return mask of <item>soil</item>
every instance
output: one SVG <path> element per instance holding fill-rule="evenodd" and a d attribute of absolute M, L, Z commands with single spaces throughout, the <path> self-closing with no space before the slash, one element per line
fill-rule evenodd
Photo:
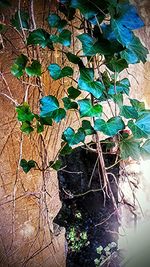
<path fill-rule="evenodd" d="M 77 234 L 86 230 L 88 242 L 78 251 L 72 251 L 70 247 L 66 248 L 67 258 L 67 267 L 95 267 L 94 259 L 98 257 L 96 250 L 97 247 L 101 246 L 106 247 L 111 242 L 117 243 L 118 237 L 118 229 L 119 225 L 117 216 L 112 197 L 109 196 L 110 192 L 104 197 L 103 191 L 91 192 L 84 194 L 87 191 L 101 188 L 103 186 L 101 180 L 102 180 L 98 164 L 96 166 L 93 176 L 90 189 L 88 185 L 90 178 L 93 172 L 94 167 L 97 160 L 97 153 L 92 152 L 83 147 L 75 148 L 71 154 L 61 158 L 65 169 L 58 172 L 59 185 L 60 191 L 60 196 L 62 203 L 62 208 L 55 219 L 56 223 L 66 228 L 66 237 L 67 237 L 71 227 L 75 227 Z M 119 174 L 119 166 L 117 165 L 108 171 L 116 176 L 116 180 L 112 175 L 108 175 L 110 186 L 117 204 L 118 199 L 117 197 L 118 193 L 117 182 Z M 115 162 L 116 156 L 112 154 L 105 154 L 105 163 L 107 167 L 112 165 Z M 119 266 L 117 262 L 113 260 L 108 267 L 117 267 Z M 81 215 L 81 218 L 77 218 L 78 211 Z M 80 194 L 82 196 L 75 196 Z"/>

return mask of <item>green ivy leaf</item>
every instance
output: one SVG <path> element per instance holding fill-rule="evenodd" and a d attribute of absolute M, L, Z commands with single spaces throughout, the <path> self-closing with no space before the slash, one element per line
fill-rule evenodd
<path fill-rule="evenodd" d="M 120 110 L 120 115 L 126 118 L 127 119 L 131 118 L 136 119 L 138 118 L 138 113 L 134 107 L 132 106 L 123 105 Z"/>
<path fill-rule="evenodd" d="M 69 47 L 71 44 L 71 32 L 68 30 L 66 29 L 64 30 L 60 33 L 58 38 L 58 42 L 64 46 Z"/>
<path fill-rule="evenodd" d="M 112 58 L 107 62 L 106 61 L 106 65 L 111 71 L 119 73 L 125 69 L 128 68 L 128 65 L 125 59 L 120 58 L 118 59 L 114 57 Z"/>
<path fill-rule="evenodd" d="M 50 64 L 48 67 L 48 69 L 52 78 L 55 80 L 56 80 L 60 79 L 64 77 L 68 77 L 73 75 L 73 69 L 70 67 L 64 67 L 62 70 L 61 67 L 57 64 Z"/>
<path fill-rule="evenodd" d="M 94 70 L 92 69 L 85 68 L 81 68 L 80 71 L 80 77 L 78 83 L 79 88 L 84 91 L 86 91 L 92 94 L 94 97 L 99 98 L 101 97 L 104 89 L 105 89 L 103 84 L 99 81 L 94 81 Z"/>
<path fill-rule="evenodd" d="M 94 56 L 99 53 L 103 55 L 111 55 L 111 47 L 109 41 L 107 42 L 107 46 L 106 44 L 104 45 L 95 38 L 92 37 L 88 34 L 84 33 L 76 37 L 80 40 L 82 44 L 83 52 L 85 56 Z"/>
<path fill-rule="evenodd" d="M 121 117 L 114 117 L 110 119 L 106 122 L 102 119 L 98 119 L 95 121 L 94 128 L 97 131 L 102 131 L 105 135 L 112 136 L 116 135 L 117 133 L 125 128 L 125 125 Z"/>
<path fill-rule="evenodd" d="M 31 122 L 33 120 L 34 116 L 35 115 L 31 112 L 30 107 L 28 104 L 29 103 L 24 102 L 23 105 L 18 106 L 16 107 L 16 111 L 18 114 L 17 118 L 18 118 L 19 121 L 24 122 L 26 121 Z"/>
<path fill-rule="evenodd" d="M 21 11 L 20 13 L 21 23 L 23 28 L 25 29 L 29 29 L 29 14 L 27 12 Z M 18 13 L 18 11 L 17 11 L 11 20 L 11 22 L 12 26 L 16 28 L 18 30 L 22 29 L 21 28 L 20 21 Z"/>
<path fill-rule="evenodd" d="M 148 49 L 143 46 L 139 38 L 135 36 L 134 35 L 131 41 L 131 42 L 126 45 L 126 49 L 124 50 L 120 53 L 122 59 L 123 58 L 128 62 L 126 63 L 133 64 L 137 63 L 141 61 L 144 63 L 146 62 L 146 60 L 148 53 Z"/>
<path fill-rule="evenodd" d="M 41 113 L 40 111 L 40 117 L 47 117 L 51 116 L 52 112 L 58 109 L 59 109 L 59 104 L 57 98 L 53 96 L 50 95 L 48 96 L 43 97 L 40 101 L 41 106 L 40 109 Z"/>
<path fill-rule="evenodd" d="M 40 117 L 40 123 L 43 125 L 47 125 L 52 126 L 52 118 L 48 117 Z"/>
<path fill-rule="evenodd" d="M 26 121 L 22 122 L 22 124 L 20 128 L 22 132 L 27 133 L 25 134 L 29 134 L 33 131 L 34 131 L 33 127 L 32 127 L 30 122 L 29 121 Z"/>
<path fill-rule="evenodd" d="M 50 167 L 57 171 L 62 167 L 62 161 L 60 160 L 55 161 L 57 162 L 51 162 L 49 163 Z"/>
<path fill-rule="evenodd" d="M 33 168 L 35 168 L 36 164 L 37 163 L 33 160 L 26 161 L 25 159 L 22 159 L 20 163 L 20 165 L 25 173 L 27 173 Z"/>
<path fill-rule="evenodd" d="M 56 123 L 58 123 L 63 119 L 66 117 L 66 111 L 62 108 L 60 108 L 56 110 L 51 113 L 51 116 Z"/>
<path fill-rule="evenodd" d="M 80 107 L 80 113 L 81 117 L 100 117 L 102 113 L 102 106 L 98 104 L 93 106 L 90 100 L 88 99 L 82 99 L 84 100 L 79 100 L 78 103 Z"/>
<path fill-rule="evenodd" d="M 81 59 L 79 58 L 81 57 L 76 56 L 76 55 L 69 52 L 67 52 L 66 55 L 69 61 L 74 64 L 77 64 L 82 67 L 83 65 L 83 63 Z"/>
<path fill-rule="evenodd" d="M 20 78 L 23 74 L 23 72 L 26 66 L 28 59 L 25 55 L 21 54 L 15 61 L 11 68 L 11 72 L 15 77 Z"/>
<path fill-rule="evenodd" d="M 135 123 L 136 126 L 145 133 L 145 134 L 150 135 L 150 112 L 149 112 L 147 113 L 146 113 L 139 117 Z"/>
<path fill-rule="evenodd" d="M 123 105 L 123 96 L 120 92 L 119 94 L 113 95 L 111 97 L 116 104 L 117 102 L 117 104 L 119 107 L 121 109 Z"/>
<path fill-rule="evenodd" d="M 37 60 L 33 60 L 32 64 L 31 65 L 31 66 L 26 67 L 25 70 L 27 74 L 28 75 L 30 76 L 28 77 L 35 76 L 39 76 L 37 77 L 41 76 L 41 65 L 39 61 Z"/>
<path fill-rule="evenodd" d="M 71 153 L 73 149 L 67 144 L 64 146 L 65 143 L 63 141 L 61 145 L 62 147 L 60 154 L 62 156 L 63 156 L 67 155 Z"/>
<path fill-rule="evenodd" d="M 54 50 L 53 44 L 51 40 L 50 39 L 50 34 L 43 29 L 39 29 L 41 28 L 35 30 L 30 33 L 27 39 L 27 45 L 39 45 L 43 48 L 47 47 L 53 50 Z"/>
<path fill-rule="evenodd" d="M 128 120 L 128 126 L 132 132 L 132 133 L 134 136 L 134 137 L 138 139 L 142 138 L 146 138 L 149 136 L 139 128 L 133 121 L 134 120 L 130 120 L 129 122 Z"/>
<path fill-rule="evenodd" d="M 64 97 L 62 100 L 64 104 L 64 106 L 66 110 L 73 109 L 77 109 L 78 108 L 78 104 L 76 102 L 72 102 L 68 97 Z"/>
<path fill-rule="evenodd" d="M 116 90 L 115 92 L 114 84 L 111 84 L 108 91 L 108 94 L 113 95 L 120 93 L 124 93 L 128 95 L 129 95 L 129 91 L 130 83 L 128 78 L 125 78 L 120 81 L 116 82 Z"/>
<path fill-rule="evenodd" d="M 68 127 L 64 132 L 62 138 L 63 140 L 67 142 L 69 146 L 75 145 L 81 142 L 84 142 L 85 138 L 85 133 L 83 128 L 79 128 L 77 132 L 75 134 L 75 131 L 70 127 Z"/>
<path fill-rule="evenodd" d="M 84 130 L 87 137 L 87 135 L 91 135 L 95 134 L 95 130 L 94 129 L 91 125 L 90 121 L 86 120 L 83 120 L 82 123 L 82 127 Z"/>
<path fill-rule="evenodd" d="M 131 104 L 137 111 L 139 113 L 143 111 L 145 111 L 145 103 L 143 102 L 141 102 L 136 99 L 130 99 L 130 102 Z"/>
<path fill-rule="evenodd" d="M 68 88 L 68 97 L 71 99 L 75 99 L 81 94 L 80 90 L 77 89 L 72 86 Z"/>
<path fill-rule="evenodd" d="M 129 138 L 127 138 L 123 139 L 120 143 L 120 155 L 122 159 L 126 159 L 130 157 L 134 159 L 134 160 L 138 160 L 140 157 L 140 142 L 139 142 L 133 138 L 127 139 Z"/>

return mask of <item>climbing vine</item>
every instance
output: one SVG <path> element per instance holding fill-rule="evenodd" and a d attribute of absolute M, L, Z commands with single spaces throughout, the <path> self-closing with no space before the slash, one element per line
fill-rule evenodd
<path fill-rule="evenodd" d="M 119 159 L 125 160 L 129 157 L 137 160 L 150 154 L 150 111 L 146 109 L 144 103 L 130 97 L 130 82 L 128 78 L 121 78 L 122 72 L 128 68 L 129 64 L 145 63 L 148 52 L 134 32 L 134 30 L 139 29 L 145 25 L 139 16 L 135 7 L 130 4 L 128 0 L 121 1 L 115 0 L 92 1 L 88 0 L 61 0 L 57 2 L 57 12 L 49 14 L 47 18 L 47 27 L 43 28 L 37 28 L 33 11 L 29 14 L 18 5 L 18 9 L 11 19 L 11 25 L 7 25 L 4 20 L 0 25 L 1 40 L 5 40 L 5 33 L 8 27 L 13 27 L 18 33 L 24 41 L 24 48 L 16 58 L 10 69 L 13 76 L 22 81 L 25 81 L 34 78 L 38 86 L 40 95 L 39 105 L 39 111 L 35 114 L 31 109 L 26 97 L 24 102 L 19 104 L 9 97 L 15 104 L 16 108 L 17 118 L 20 123 L 20 130 L 25 134 L 32 136 L 32 132 L 37 131 L 41 136 L 46 126 L 52 127 L 54 123 L 59 123 L 66 118 L 70 109 L 79 115 L 81 128 L 75 129 L 69 127 L 65 129 L 61 137 L 62 141 L 60 150 L 55 160 L 49 163 L 44 169 L 51 168 L 58 170 L 62 167 L 59 159 L 59 155 L 65 155 L 71 152 L 75 146 L 85 144 L 88 149 L 92 149 L 86 143 L 86 136 L 92 136 L 96 144 L 96 150 L 102 173 L 105 187 L 107 183 L 107 172 L 104 162 L 101 144 L 105 143 L 108 149 L 114 151 Z M 42 81 L 43 73 L 47 71 L 53 81 L 68 79 L 70 86 L 61 100 L 52 95 L 45 95 L 42 86 Z M 55 62 L 43 67 L 40 55 L 46 49 L 52 53 L 60 53 L 66 58 L 68 63 L 64 66 L 60 65 Z M 33 159 L 27 160 L 21 158 L 20 165 L 26 173 L 33 168 L 37 167 L 42 170 Z M 2 6 L 9 4 L 8 1 L 0 1 Z M 101 141 L 100 134 L 106 137 Z M 78 47 L 74 49 L 75 39 Z M 32 48 L 36 53 L 31 53 Z M 78 71 L 79 75 L 75 75 Z"/>

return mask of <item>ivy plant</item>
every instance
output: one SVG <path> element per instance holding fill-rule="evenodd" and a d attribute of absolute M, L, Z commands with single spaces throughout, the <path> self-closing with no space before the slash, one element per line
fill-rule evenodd
<path fill-rule="evenodd" d="M 146 63 L 148 51 L 133 31 L 145 26 L 142 20 L 139 16 L 135 7 L 127 0 L 123 1 L 97 0 L 93 1 L 83 0 L 60 0 L 57 7 L 57 13 L 51 13 L 48 15 L 46 28 L 36 28 L 29 31 L 29 17 L 22 9 L 20 18 L 19 20 L 17 12 L 11 20 L 12 26 L 17 28 L 18 31 L 25 29 L 26 38 L 25 43 L 27 50 L 31 48 L 35 49 L 38 47 L 42 53 L 46 48 L 51 53 L 59 51 L 65 59 L 65 64 L 61 66 L 55 62 L 50 62 L 44 67 L 38 57 L 36 58 L 29 57 L 29 53 L 25 52 L 17 57 L 11 67 L 11 73 L 18 79 L 23 80 L 32 77 L 41 79 L 43 74 L 42 70 L 46 67 L 47 72 L 54 81 L 67 79 L 70 84 L 62 98 L 58 100 L 56 96 L 50 95 L 41 96 L 39 103 L 39 111 L 36 115 L 26 102 L 16 107 L 18 119 L 21 124 L 21 131 L 26 134 L 31 134 L 36 129 L 40 135 L 44 130 L 46 125 L 50 127 L 55 123 L 59 123 L 67 117 L 68 110 L 72 110 L 79 115 L 81 121 L 79 130 L 71 127 L 66 128 L 62 135 L 62 145 L 60 149 L 60 154 L 64 155 L 71 152 L 76 145 L 82 145 L 86 143 L 86 136 L 91 135 L 96 136 L 97 144 L 97 153 L 101 146 L 101 141 L 106 142 L 110 137 L 116 144 L 116 152 L 120 158 L 124 160 L 130 157 L 135 160 L 150 155 L 150 111 L 146 109 L 144 103 L 136 99 L 132 99 L 130 95 L 130 83 L 128 78 L 120 79 L 120 73 L 127 69 L 129 64 L 135 64 L 141 62 Z M 26 172 L 34 165 L 24 161 L 21 162 L 22 169 Z M 61 165 L 58 159 L 47 167 L 49 167 L 59 170 Z M 78 52 L 74 53 L 73 44 L 76 42 L 80 48 Z M 105 136 L 105 140 L 98 140 L 100 132 Z M 76 24 L 78 16 L 76 17 L 77 12 L 82 15 Z M 104 163 L 103 158 L 100 158 L 100 164 Z M 75 36 L 73 36 L 73 30 L 77 30 Z M 79 74 L 75 75 L 74 67 Z M 124 100 L 128 99 L 128 105 Z M 19 23 L 21 18 L 22 26 Z M 108 115 L 108 110 L 111 115 Z"/>

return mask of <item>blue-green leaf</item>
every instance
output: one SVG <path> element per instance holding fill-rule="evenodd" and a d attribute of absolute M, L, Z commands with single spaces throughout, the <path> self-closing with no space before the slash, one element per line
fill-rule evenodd
<path fill-rule="evenodd" d="M 135 160 L 139 160 L 140 156 L 140 142 L 136 140 L 133 138 L 127 138 L 123 139 L 120 143 L 120 155 L 122 159 L 126 159 L 130 157 L 134 159 Z"/>
<path fill-rule="evenodd" d="M 66 117 L 66 111 L 62 108 L 60 108 L 56 110 L 51 113 L 51 116 L 56 123 L 58 123 L 63 119 Z"/>
<path fill-rule="evenodd" d="M 85 133 L 83 128 L 79 128 L 77 132 L 75 134 L 75 131 L 70 127 L 68 127 L 64 132 L 62 138 L 63 140 L 67 142 L 69 146 L 75 145 L 81 142 L 84 142 L 85 138 Z"/>
<path fill-rule="evenodd" d="M 64 67 L 62 70 L 61 67 L 57 64 L 50 64 L 48 67 L 48 69 L 52 78 L 55 80 L 62 79 L 60 78 L 71 76 L 73 75 L 73 70 L 72 68 L 67 66 L 68 67 Z"/>
<path fill-rule="evenodd" d="M 98 104 L 93 106 L 90 100 L 88 99 L 82 99 L 84 100 L 79 100 L 78 103 L 80 107 L 80 113 L 81 117 L 100 117 L 102 113 L 102 106 Z"/>
<path fill-rule="evenodd" d="M 81 68 L 80 71 L 80 77 L 78 83 L 78 85 L 80 89 L 88 92 L 92 94 L 94 97 L 99 98 L 102 96 L 102 93 L 104 89 L 105 89 L 103 84 L 99 81 L 94 81 L 94 73 L 93 69 L 83 68 Z"/>
<path fill-rule="evenodd" d="M 108 92 L 110 95 L 115 95 L 117 92 L 117 94 L 120 93 L 124 93 L 128 95 L 129 95 L 129 91 L 130 83 L 128 78 L 125 78 L 120 81 L 116 82 L 116 91 L 113 84 L 110 85 Z"/>
<path fill-rule="evenodd" d="M 57 28 L 58 27 L 61 20 L 61 18 L 56 14 L 54 13 L 48 16 L 48 22 L 51 27 Z"/>
<path fill-rule="evenodd" d="M 97 131 L 102 131 L 105 135 L 112 136 L 116 135 L 117 133 L 125 128 L 125 125 L 121 117 L 114 117 L 110 119 L 106 122 L 102 119 L 98 119 L 95 121 L 94 128 Z"/>
<path fill-rule="evenodd" d="M 27 39 L 27 45 L 38 45 L 38 44 L 43 48 L 47 47 L 53 50 L 54 50 L 52 41 L 50 39 L 50 34 L 43 29 L 40 28 L 35 30 L 30 33 Z"/>
<path fill-rule="evenodd" d="M 120 58 L 118 59 L 114 57 L 112 58 L 107 63 L 106 61 L 106 65 L 111 71 L 119 73 L 125 69 L 128 68 L 128 65 L 125 59 Z"/>
<path fill-rule="evenodd" d="M 136 126 L 142 130 L 145 134 L 150 135 L 150 112 L 149 112 L 147 113 L 146 113 L 139 117 L 135 123 Z"/>
<path fill-rule="evenodd" d="M 139 113 L 143 111 L 145 111 L 145 103 L 143 102 L 138 101 L 137 99 L 130 99 L 130 102 L 132 105 L 137 111 Z"/>
<path fill-rule="evenodd" d="M 82 123 L 82 127 L 84 130 L 87 137 L 87 135 L 91 135 L 95 134 L 95 130 L 94 129 L 91 125 L 90 121 L 86 120 L 83 120 Z"/>
<path fill-rule="evenodd" d="M 47 117 L 51 116 L 52 112 L 58 109 L 59 109 L 59 104 L 57 98 L 53 96 L 50 95 L 48 96 L 43 97 L 40 101 L 41 106 L 40 109 L 41 113 L 40 111 L 40 117 Z"/>
<path fill-rule="evenodd" d="M 73 109 L 77 109 L 78 108 L 78 104 L 77 103 L 70 100 L 70 98 L 66 97 L 65 96 L 62 100 L 64 104 L 64 106 L 66 110 Z"/>
<path fill-rule="evenodd" d="M 134 136 L 134 137 L 138 139 L 143 138 L 147 138 L 148 136 L 145 132 L 140 129 L 133 121 L 134 120 L 130 120 L 129 122 L 128 120 L 128 126 L 132 132 L 132 133 Z"/>
<path fill-rule="evenodd" d="M 76 99 L 81 93 L 80 90 L 77 89 L 72 86 L 68 88 L 68 97 L 72 99 Z"/>
<path fill-rule="evenodd" d="M 120 115 L 123 116 L 127 119 L 131 118 L 136 119 L 138 118 L 138 113 L 136 109 L 132 106 L 123 105 L 120 110 Z"/>

